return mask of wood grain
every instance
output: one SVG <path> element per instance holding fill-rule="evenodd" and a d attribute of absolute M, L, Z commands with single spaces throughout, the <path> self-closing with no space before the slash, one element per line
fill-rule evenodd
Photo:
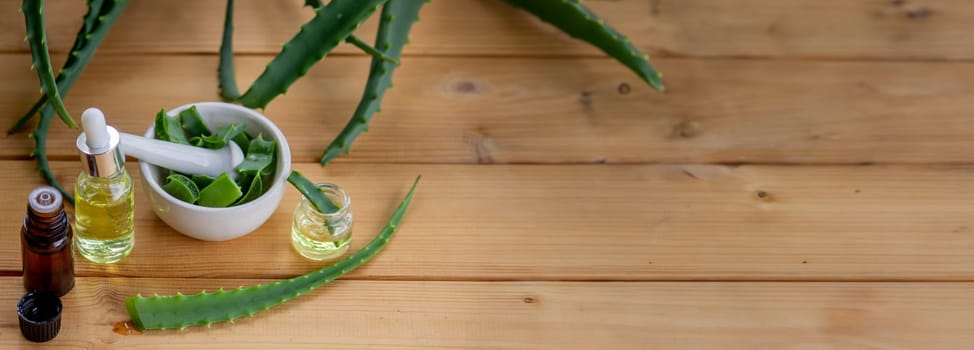
<path fill-rule="evenodd" d="M 315 164 L 300 164 L 295 167 L 314 180 L 338 182 L 351 193 L 356 220 L 352 251 L 361 247 L 377 233 L 417 173 L 424 175 L 413 206 L 394 241 L 377 259 L 349 276 L 356 279 L 468 280 L 885 280 L 974 281 L 974 221 L 969 213 L 974 201 L 974 167 L 787 167 L 682 165 L 614 166 L 334 165 L 322 170 Z M 238 240 L 208 244 L 180 236 L 154 217 L 141 190 L 137 189 L 137 245 L 132 255 L 118 264 L 106 267 L 79 262 L 78 273 L 85 276 L 198 277 L 292 277 L 312 270 L 321 265 L 306 261 L 290 250 L 289 220 L 299 197 L 290 189 L 275 215 L 258 231 Z M 22 198 L 38 180 L 25 160 L 0 163 L 11 174 L 0 187 L 15 198 Z M 20 264 L 16 234 L 0 236 L 0 270 L 19 271 Z M 0 203 L 0 209 L 10 216 L 0 224 L 3 232 L 17 232 L 24 205 L 20 199 Z M 76 163 L 56 162 L 56 172 L 69 182 L 79 169 Z"/>
<path fill-rule="evenodd" d="M 967 112 L 974 107 L 974 63 L 908 63 L 723 60 L 660 60 L 669 71 L 669 91 L 661 95 L 644 86 L 626 69 L 605 59 L 572 60 L 516 58 L 490 59 L 408 57 L 371 128 L 339 162 L 454 163 L 644 163 L 648 162 L 801 163 L 857 164 L 864 163 L 969 163 L 974 159 L 967 150 L 974 148 L 973 127 Z M 88 106 L 99 106 L 121 130 L 141 134 L 159 109 L 197 101 L 218 100 L 214 56 L 105 56 L 97 58 L 66 101 L 70 111 L 77 116 Z M 296 161 L 315 162 L 334 135 L 344 126 L 360 98 L 369 59 L 362 57 L 333 57 L 317 67 L 265 111 L 288 136 Z M 28 55 L 0 55 L 0 73 L 8 83 L 0 86 L 0 126 L 7 127 L 28 108 L 36 96 L 36 76 L 29 69 Z M 57 123 L 48 142 L 51 155 L 59 159 L 76 159 L 75 131 Z M 0 139 L 0 157 L 24 159 L 33 143 L 21 134 Z M 241 82 L 247 86 L 266 64 L 266 58 L 245 57 L 238 60 Z"/>
<path fill-rule="evenodd" d="M 416 175 L 423 174 L 412 208 L 390 246 L 373 261 L 321 290 L 233 326 L 123 336 L 112 333 L 112 325 L 127 318 L 122 301 L 130 295 L 233 287 L 303 274 L 323 266 L 300 258 L 290 247 L 290 218 L 300 196 L 290 188 L 274 216 L 256 232 L 231 242 L 207 243 L 180 236 L 153 215 L 139 182 L 136 207 L 137 245 L 131 257 L 108 267 L 77 260 L 78 287 L 65 297 L 64 328 L 50 347 L 88 349 L 264 349 L 268 348 L 413 349 L 974 349 L 974 217 L 973 127 L 968 119 L 974 104 L 974 47 L 969 43 L 974 7 L 966 0 L 919 1 L 855 0 L 589 0 L 585 3 L 651 55 L 666 76 L 667 93 L 653 93 L 630 72 L 596 50 L 497 0 L 438 0 L 425 7 L 380 114 L 349 155 L 322 169 L 314 161 L 345 122 L 360 98 L 370 58 L 344 44 L 265 111 L 289 137 L 296 168 L 314 180 L 338 182 L 351 193 L 356 221 L 351 250 L 360 249 L 382 226 Z M 133 1 L 66 102 L 76 117 L 87 106 L 100 106 L 123 132 L 141 133 L 159 108 L 219 99 L 215 72 L 225 0 Z M 0 138 L 0 190 L 8 199 L 0 202 L 0 282 L 0 303 L 12 307 L 22 292 L 18 234 L 28 191 L 41 182 L 27 156 L 33 144 L 24 134 Z M 237 0 L 235 44 L 239 83 L 245 89 L 311 12 L 301 1 Z M 11 124 L 37 97 L 37 76 L 32 72 L 17 0 L 0 1 L 0 128 Z M 47 1 L 49 37 L 56 61 L 63 60 L 84 14 L 83 1 Z M 80 169 L 74 144 L 77 131 L 55 124 L 48 144 L 57 177 L 69 188 Z M 21 337 L 12 311 L 0 318 L 0 348 L 34 348 Z M 375 18 L 360 28 L 359 36 L 372 38 Z M 140 182 L 135 162 L 127 167 Z"/>
<path fill-rule="evenodd" d="M 279 307 L 233 324 L 176 331 L 153 331 L 140 335 L 121 336 L 112 332 L 113 323 L 127 319 L 123 304 L 124 297 L 138 293 L 170 293 L 253 283 L 246 280 L 131 279 L 80 278 L 74 290 L 65 297 L 62 332 L 49 346 L 88 349 L 166 349 L 177 347 L 200 349 L 262 349 L 272 347 L 319 349 L 323 347 L 349 349 L 590 349 L 609 346 L 615 349 L 678 348 L 688 349 L 823 348 L 864 349 L 960 349 L 974 346 L 974 328 L 968 320 L 974 316 L 974 283 L 715 283 L 429 282 L 370 281 L 339 281 Z M 0 345 L 7 347 L 28 347 L 17 331 L 15 318 L 0 320 Z M 12 306 L 23 292 L 17 277 L 0 278 L 0 303 Z"/>
<path fill-rule="evenodd" d="M 974 13 L 967 0 L 914 1 L 846 0 L 809 0 L 787 1 L 763 0 L 656 0 L 592 1 L 585 3 L 609 23 L 628 36 L 643 50 L 655 55 L 710 57 L 782 57 L 883 59 L 966 60 L 974 57 L 974 47 L 968 44 L 968 24 Z M 574 40 L 540 21 L 497 0 L 451 0 L 433 2 L 424 9 L 406 51 L 407 55 L 485 55 L 602 56 L 598 51 Z M 137 52 L 195 53 L 217 53 L 219 46 L 225 2 L 216 0 L 133 1 L 104 43 L 102 53 Z M 313 13 L 298 0 L 280 1 L 240 0 L 235 8 L 235 50 L 244 53 L 274 54 Z M 69 48 L 85 11 L 82 3 L 75 1 L 49 1 L 47 14 L 51 48 L 63 52 Z M 4 11 L 0 16 L 0 51 L 27 52 L 22 16 L 16 11 Z M 374 18 L 359 29 L 363 37 L 371 38 L 376 26 Z M 335 50 L 340 54 L 362 54 L 348 44 Z M 16 9 L 19 0 L 2 0 L 0 8 Z"/>

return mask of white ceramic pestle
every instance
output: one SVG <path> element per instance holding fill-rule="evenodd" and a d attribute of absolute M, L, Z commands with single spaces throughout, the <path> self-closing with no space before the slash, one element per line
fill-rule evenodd
<path fill-rule="evenodd" d="M 221 149 L 213 150 L 148 138 L 120 132 L 120 147 L 123 154 L 157 166 L 170 169 L 187 174 L 202 174 L 217 177 L 223 173 L 228 173 L 232 178 L 236 176 L 234 168 L 244 160 L 244 154 L 235 142 L 229 142 L 227 146 Z M 105 125 L 105 118 L 102 112 L 94 107 L 83 111 L 82 120 L 86 122 L 85 126 Z M 92 136 L 93 141 L 101 139 Z M 92 130 L 99 130 L 99 128 L 92 128 Z"/>

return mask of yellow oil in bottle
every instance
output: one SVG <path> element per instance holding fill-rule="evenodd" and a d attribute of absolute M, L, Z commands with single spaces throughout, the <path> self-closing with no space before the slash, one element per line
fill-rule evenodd
<path fill-rule="evenodd" d="M 94 177 L 84 173 L 80 174 L 75 190 L 75 236 L 76 249 L 84 258 L 97 263 L 111 263 L 119 261 L 130 253 L 134 245 L 134 195 L 131 177 L 123 170 L 111 177 Z"/>

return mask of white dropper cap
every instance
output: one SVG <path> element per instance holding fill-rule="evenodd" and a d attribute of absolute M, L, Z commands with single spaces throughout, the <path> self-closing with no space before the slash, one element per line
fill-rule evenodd
<path fill-rule="evenodd" d="M 107 152 L 110 148 L 110 137 L 103 112 L 96 108 L 88 108 L 83 112 L 82 117 L 83 130 L 86 135 L 85 142 L 91 153 L 98 154 Z"/>
<path fill-rule="evenodd" d="M 56 189 L 50 186 L 41 186 L 34 189 L 30 194 L 28 198 L 29 207 L 36 215 L 49 216 L 44 214 L 55 214 L 62 208 L 63 197 Z"/>
<path fill-rule="evenodd" d="M 110 177 L 124 169 L 124 158 L 118 147 L 120 138 L 116 129 L 106 125 L 105 115 L 98 108 L 88 108 L 83 112 L 82 117 L 83 132 L 79 134 L 76 144 L 80 152 L 82 164 L 89 176 Z"/>

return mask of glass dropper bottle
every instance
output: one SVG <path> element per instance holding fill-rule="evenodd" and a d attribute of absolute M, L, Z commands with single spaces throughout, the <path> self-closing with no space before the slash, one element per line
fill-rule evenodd
<path fill-rule="evenodd" d="M 79 176 L 75 188 L 75 218 L 76 232 L 75 246 L 80 255 L 95 263 L 115 263 L 131 253 L 134 245 L 134 196 L 132 179 L 125 169 L 123 156 L 119 148 L 119 135 L 116 129 L 106 125 L 105 118 L 102 112 L 94 107 L 83 111 L 82 122 L 84 130 L 77 139 L 77 146 L 81 154 L 81 161 L 84 169 Z"/>

